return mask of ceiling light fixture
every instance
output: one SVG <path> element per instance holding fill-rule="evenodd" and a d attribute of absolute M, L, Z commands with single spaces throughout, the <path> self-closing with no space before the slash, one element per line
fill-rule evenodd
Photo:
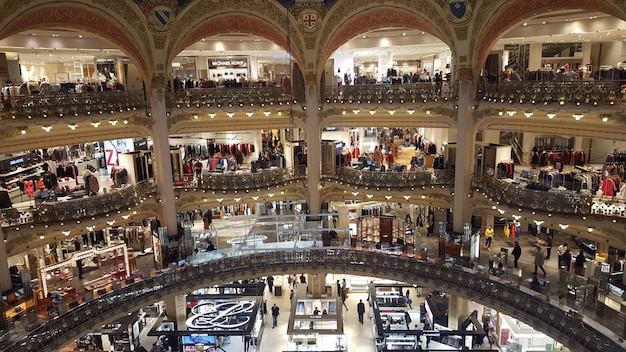
<path fill-rule="evenodd" d="M 94 128 L 98 128 L 100 126 L 100 122 L 91 122 L 91 124 Z"/>
<path fill-rule="evenodd" d="M 78 126 L 77 124 L 69 124 L 68 126 L 71 130 L 75 130 Z"/>
<path fill-rule="evenodd" d="M 112 126 L 116 126 L 118 124 L 118 120 L 110 120 L 109 122 Z"/>
<path fill-rule="evenodd" d="M 42 126 L 42 129 L 46 132 L 50 132 L 52 128 L 53 127 L 49 125 L 47 126 Z"/>
<path fill-rule="evenodd" d="M 228 112 L 227 115 L 230 119 L 231 118 L 234 116 L 234 113 L 230 112 Z"/>
<path fill-rule="evenodd" d="M 583 118 L 583 114 L 573 114 L 572 117 L 576 120 L 578 121 Z"/>

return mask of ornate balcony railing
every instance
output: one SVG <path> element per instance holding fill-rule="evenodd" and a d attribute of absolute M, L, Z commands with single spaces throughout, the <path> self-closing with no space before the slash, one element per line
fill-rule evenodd
<path fill-rule="evenodd" d="M 591 105 L 606 104 L 611 105 L 621 102 L 626 102 L 623 84 L 625 82 L 613 81 L 584 81 L 571 81 L 557 82 L 553 81 L 511 82 L 483 83 L 480 87 L 477 95 L 488 101 L 506 103 L 530 103 L 535 104 L 539 103 L 544 104 L 556 103 L 561 104 L 571 103 L 579 105 Z"/>
<path fill-rule="evenodd" d="M 199 178 L 195 175 L 187 174 L 176 177 L 175 188 L 189 188 L 219 191 L 234 191 L 258 189 L 277 186 L 293 180 L 307 177 L 304 172 L 298 173 L 294 173 L 292 169 L 286 168 L 275 168 L 273 169 L 263 170 L 253 173 L 249 172 L 235 173 L 210 173 Z"/>
<path fill-rule="evenodd" d="M 115 191 L 86 198 L 81 198 L 72 200 L 55 202 L 46 202 L 34 205 L 27 208 L 15 208 L 2 210 L 1 222 L 3 227 L 8 226 L 15 226 L 32 223 L 39 224 L 52 223 L 75 220 L 80 220 L 106 214 L 131 207 L 135 207 L 139 202 L 151 195 L 156 194 L 156 183 L 152 180 L 148 180 Z"/>
<path fill-rule="evenodd" d="M 324 177 L 338 180 L 353 186 L 360 186 L 378 188 L 400 188 L 407 189 L 433 185 L 450 185 L 454 183 L 454 170 L 434 170 L 434 172 L 428 171 L 383 172 L 377 171 L 360 170 L 344 167 L 337 167 L 332 170 L 334 172 L 327 172 Z"/>
<path fill-rule="evenodd" d="M 73 117 L 83 115 L 119 113 L 144 108 L 146 105 L 146 99 L 143 91 L 113 91 L 109 92 L 79 93 L 65 93 L 26 95 L 21 95 L 5 97 L 0 106 L 1 113 L 11 118 L 20 119 L 58 117 Z"/>
<path fill-rule="evenodd" d="M 128 285 L 84 304 L 56 318 L 33 331 L 29 335 L 5 349 L 6 352 L 52 350 L 90 332 L 100 324 L 155 301 L 161 300 L 168 295 L 239 279 L 289 272 L 334 271 L 356 275 L 383 277 L 395 280 L 430 284 L 452 293 L 486 304 L 499 311 L 512 315 L 545 332 L 575 352 L 611 352 L 624 351 L 619 344 L 590 325 L 580 315 L 565 310 L 547 300 L 545 296 L 507 282 L 484 276 L 470 270 L 449 266 L 443 266 L 410 258 L 373 252 L 352 251 L 337 247 L 257 251 L 240 253 L 225 252 L 206 263 L 169 271 Z"/>
<path fill-rule="evenodd" d="M 168 101 L 169 108 L 178 107 L 193 107 L 197 108 L 214 106 L 219 108 L 222 107 L 236 107 L 253 106 L 258 107 L 287 104 L 291 102 L 293 98 L 291 95 L 284 95 L 280 87 L 270 86 L 272 87 L 246 88 L 198 88 L 182 90 L 178 90 L 170 94 Z"/>
<path fill-rule="evenodd" d="M 339 87 L 327 88 L 324 91 L 324 95 L 323 99 L 328 103 L 332 102 L 365 103 L 372 104 L 397 103 L 411 102 L 413 103 L 420 102 L 424 103 L 437 101 L 454 100 L 457 96 L 456 86 L 448 82 L 442 83 L 422 83 L 400 84 L 383 84 L 361 85 L 347 85 Z"/>
<path fill-rule="evenodd" d="M 492 200 L 512 206 L 522 208 L 559 214 L 570 214 L 587 215 L 591 213 L 592 197 L 570 192 L 548 192 L 528 189 L 511 183 L 505 182 L 494 177 L 484 175 L 473 177 L 473 185 L 483 191 Z"/>

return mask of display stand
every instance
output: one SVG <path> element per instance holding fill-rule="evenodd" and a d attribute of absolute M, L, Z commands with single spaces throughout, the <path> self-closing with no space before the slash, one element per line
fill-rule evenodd
<path fill-rule="evenodd" d="M 291 312 L 288 327 L 289 340 L 288 347 L 283 351 L 297 351 L 306 350 L 329 351 L 347 351 L 347 339 L 343 332 L 343 324 L 341 304 L 337 298 L 323 298 L 321 299 L 299 299 L 292 304 Z"/>
<path fill-rule="evenodd" d="M 357 220 L 357 231 L 351 235 L 351 246 L 360 249 L 364 248 L 372 250 L 377 249 L 385 251 L 398 252 L 397 254 L 412 252 L 414 245 L 414 235 L 412 231 L 407 231 L 408 226 L 402 219 L 398 219 L 394 217 L 382 216 L 378 217 L 371 216 L 367 217 L 363 217 Z"/>
<path fill-rule="evenodd" d="M 39 269 L 39 278 L 41 285 L 42 292 L 42 297 L 47 297 L 48 293 L 57 287 L 64 285 L 56 285 L 50 280 L 57 279 L 61 282 L 70 281 L 74 275 L 73 270 L 76 261 L 86 259 L 98 258 L 98 264 L 101 270 L 108 264 L 116 266 L 110 273 L 106 274 L 109 277 L 113 277 L 120 280 L 126 277 L 130 276 L 130 269 L 128 253 L 125 244 L 111 246 L 100 248 L 95 248 L 74 252 L 67 260 L 50 265 Z M 120 268 L 121 264 L 124 267 Z"/>

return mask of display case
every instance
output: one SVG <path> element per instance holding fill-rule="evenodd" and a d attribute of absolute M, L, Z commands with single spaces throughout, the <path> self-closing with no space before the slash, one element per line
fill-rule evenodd
<path fill-rule="evenodd" d="M 317 335 L 297 334 L 289 337 L 288 347 L 284 352 L 309 351 L 347 351 L 347 339 L 345 335 Z"/>
<path fill-rule="evenodd" d="M 414 238 L 413 231 L 407 229 L 410 227 L 405 223 L 403 219 L 399 219 L 389 216 L 382 216 L 378 217 L 370 216 L 357 219 L 357 231 L 351 235 L 352 247 L 356 247 L 372 249 L 388 249 L 391 247 L 398 247 L 401 252 L 405 251 L 408 243 L 412 249 L 414 245 Z"/>

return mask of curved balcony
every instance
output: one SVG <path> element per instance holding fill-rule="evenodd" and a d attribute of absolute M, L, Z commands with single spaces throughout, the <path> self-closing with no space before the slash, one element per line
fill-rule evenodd
<path fill-rule="evenodd" d="M 255 106 L 259 107 L 277 105 L 289 104 L 293 97 L 290 95 L 283 95 L 281 87 L 269 86 L 271 87 L 245 88 L 226 88 L 222 87 L 216 88 L 198 88 L 178 90 L 171 94 L 168 99 L 168 108 L 195 107 L 195 108 L 216 106 L 214 107 L 236 107 Z"/>
<path fill-rule="evenodd" d="M 146 99 L 143 91 L 112 91 L 111 92 L 71 93 L 39 94 L 11 96 L 4 99 L 0 107 L 2 113 L 9 116 L 14 119 L 23 119 L 57 117 L 74 117 L 82 115 L 88 115 L 104 113 L 110 114 L 118 112 L 131 111 L 146 107 Z"/>
<path fill-rule="evenodd" d="M 362 170 L 356 170 L 351 168 L 341 167 L 334 168 L 334 173 L 327 173 L 324 177 L 337 180 L 353 186 L 359 186 L 377 188 L 412 189 L 420 187 L 435 185 L 450 185 L 454 183 L 454 170 L 417 171 L 395 172 L 386 172 Z"/>
<path fill-rule="evenodd" d="M 91 331 L 98 325 L 125 315 L 131 310 L 163 299 L 168 296 L 243 278 L 280 274 L 286 272 L 340 272 L 346 274 L 380 277 L 407 282 L 417 282 L 430 285 L 489 306 L 506 314 L 510 314 L 547 333 L 574 351 L 583 352 L 612 352 L 623 351 L 622 347 L 606 335 L 593 327 L 581 316 L 551 303 L 545 296 L 506 281 L 484 275 L 468 269 L 439 265 L 406 257 L 396 256 L 375 252 L 352 251 L 342 247 L 328 247 L 318 249 L 314 248 L 256 251 L 237 255 L 230 252 L 221 252 L 208 262 L 167 272 L 134 283 L 104 295 L 50 321 L 4 351 L 9 352 L 41 350 L 45 351 L 54 350 Z M 618 323 L 606 321 L 604 325 Z"/>
<path fill-rule="evenodd" d="M 626 102 L 624 90 L 623 86 L 624 82 L 616 81 L 568 81 L 560 82 L 552 81 L 508 82 L 486 83 L 482 85 L 477 94 L 478 97 L 482 96 L 484 100 L 493 102 L 508 103 L 513 103 L 550 104 L 550 103 L 583 105 L 595 106 L 600 104 L 605 105 L 612 105 Z"/>
<path fill-rule="evenodd" d="M 91 197 L 65 201 L 38 204 L 24 209 L 19 209 L 15 208 L 2 211 L 2 226 L 15 226 L 33 223 L 38 224 L 43 224 L 67 221 L 75 221 L 108 214 L 112 212 L 136 206 L 140 202 L 149 196 L 156 193 L 156 184 L 154 180 L 147 180 L 131 186 L 126 187 L 116 191 Z"/>
<path fill-rule="evenodd" d="M 326 102 L 355 103 L 359 104 L 364 103 L 372 104 L 391 103 L 403 103 L 408 102 L 415 103 L 419 102 L 423 103 L 441 101 L 452 100 L 456 99 L 457 95 L 456 86 L 449 82 L 444 82 L 439 84 L 427 82 L 427 83 L 393 84 L 350 85 L 345 86 L 325 89 L 323 98 Z"/>
<path fill-rule="evenodd" d="M 279 186 L 286 182 L 298 179 L 306 178 L 306 173 L 303 171 L 294 173 L 292 169 L 286 168 L 274 168 L 253 173 L 247 172 L 230 172 L 226 173 L 218 172 L 206 174 L 199 180 L 196 175 L 187 174 L 176 177 L 177 181 L 173 184 L 175 188 L 190 188 L 217 191 L 240 191 L 256 189 Z"/>
<path fill-rule="evenodd" d="M 589 215 L 591 212 L 591 206 L 593 202 L 593 198 L 589 196 L 585 196 L 576 193 L 556 192 L 551 192 L 532 190 L 514 184 L 508 183 L 491 176 L 482 175 L 473 177 L 473 186 L 478 188 L 486 194 L 492 200 L 515 207 L 560 214 L 566 214 Z"/>

